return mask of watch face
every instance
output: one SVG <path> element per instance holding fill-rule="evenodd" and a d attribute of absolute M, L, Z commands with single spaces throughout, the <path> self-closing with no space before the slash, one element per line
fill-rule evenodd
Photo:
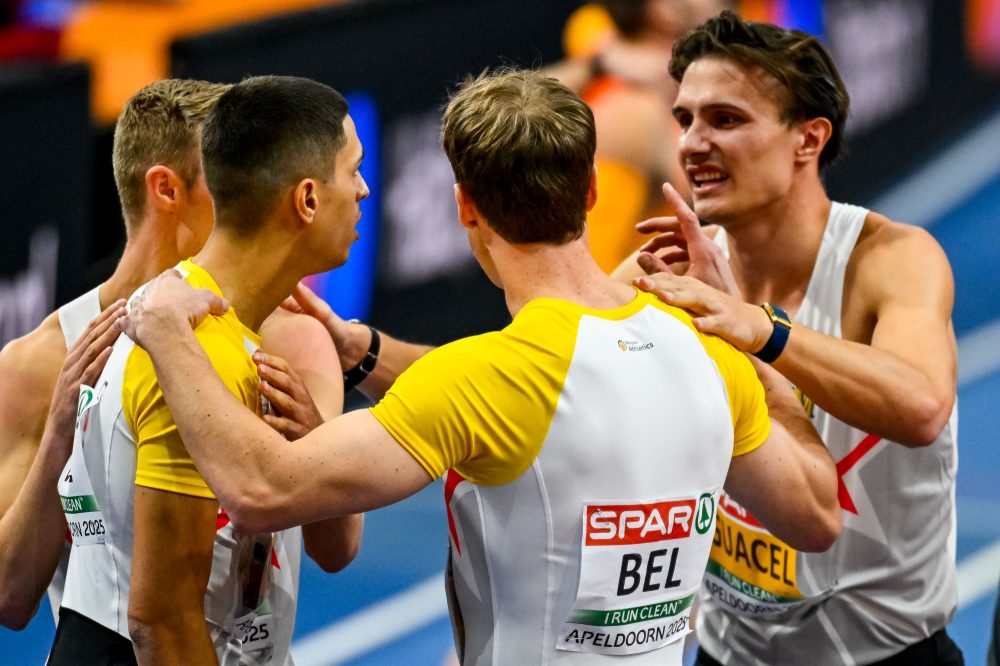
<path fill-rule="evenodd" d="M 763 307 L 774 325 L 780 325 L 789 329 L 792 327 L 792 323 L 786 313 L 782 310 L 768 303 L 764 303 Z"/>

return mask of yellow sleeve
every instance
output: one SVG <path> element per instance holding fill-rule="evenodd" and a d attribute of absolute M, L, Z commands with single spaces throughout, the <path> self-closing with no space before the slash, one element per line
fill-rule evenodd
<path fill-rule="evenodd" d="M 136 485 L 192 496 L 214 499 L 214 495 L 200 474 L 181 439 L 155 375 L 151 359 L 145 351 L 136 346 L 127 362 L 123 387 L 122 404 L 126 418 L 136 438 L 137 456 Z M 258 398 L 256 369 L 248 354 L 225 326 L 213 318 L 209 318 L 196 330 L 196 336 L 225 384 L 238 399 L 254 411 L 258 411 Z"/>
<path fill-rule="evenodd" d="M 730 408 L 734 429 L 734 456 L 744 455 L 754 450 L 766 441 L 770 433 L 771 425 L 765 400 L 763 387 L 750 361 L 745 355 L 718 338 L 711 336 L 705 338 L 707 349 L 715 361 L 726 384 Z"/>
<path fill-rule="evenodd" d="M 540 450 L 552 418 L 569 362 L 550 350 L 530 349 L 496 332 L 459 341 L 431 351 L 400 376 L 381 402 L 371 409 L 372 414 L 434 479 L 453 468 L 469 480 L 482 485 L 498 485 L 510 482 L 531 465 Z"/>

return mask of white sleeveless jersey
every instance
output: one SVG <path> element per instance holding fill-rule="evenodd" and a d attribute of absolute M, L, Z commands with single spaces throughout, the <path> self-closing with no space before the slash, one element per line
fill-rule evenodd
<path fill-rule="evenodd" d="M 99 298 L 99 287 L 96 287 L 59 308 L 57 314 L 60 325 L 66 344 L 67 350 L 81 337 L 90 321 L 101 314 L 101 310 Z M 58 624 L 58 611 L 61 604 L 71 546 L 68 540 L 64 546 L 62 555 L 47 590 L 51 608 L 56 624 Z"/>
<path fill-rule="evenodd" d="M 123 388 L 129 380 L 126 371 L 131 354 L 140 352 L 126 336 L 120 337 L 91 395 L 82 401 L 74 451 L 59 485 L 74 544 L 69 562 L 62 605 L 128 638 L 128 609 L 134 532 L 133 527 L 134 494 L 137 470 L 137 437 L 123 411 Z M 219 509 L 212 567 L 205 598 L 206 621 L 221 665 L 252 664 L 292 664 L 289 650 L 294 626 L 301 552 L 301 528 L 296 528 L 270 535 L 241 535 L 235 532 L 224 511 Z M 202 269 L 191 283 L 200 287 L 219 289 Z M 244 336 L 240 343 L 247 358 L 256 348 L 256 341 Z M 189 261 L 178 266 L 185 273 L 192 269 Z M 250 614 L 244 607 L 255 598 Z M 73 487 L 66 485 L 71 474 Z"/>
<path fill-rule="evenodd" d="M 662 304 L 649 294 L 638 294 L 633 302 L 614 310 L 593 310 L 551 298 L 528 302 L 505 330 L 455 342 L 429 353 L 399 378 L 372 413 L 432 476 L 448 470 L 445 487 L 451 545 L 449 563 L 450 605 L 459 653 L 465 666 L 540 664 L 681 664 L 683 636 L 689 632 L 690 607 L 700 586 L 711 540 L 715 505 L 733 455 L 753 450 L 765 440 L 770 429 L 762 389 L 747 359 L 717 338 L 695 332 L 686 313 Z"/>
<path fill-rule="evenodd" d="M 697 636 L 709 655 L 728 664 L 809 664 L 813 666 L 868 664 L 891 656 L 946 626 L 956 610 L 954 483 L 957 469 L 957 406 L 939 438 L 927 448 L 907 448 L 844 424 L 801 396 L 816 428 L 835 460 L 840 479 L 839 497 L 844 519 L 843 533 L 826 553 L 799 553 L 777 540 L 739 506 L 724 497 L 720 504 L 715 540 L 702 597 Z M 840 339 L 845 270 L 868 213 L 867 209 L 834 202 L 806 295 L 793 322 Z M 728 254 L 725 230 L 720 230 L 714 241 Z"/>

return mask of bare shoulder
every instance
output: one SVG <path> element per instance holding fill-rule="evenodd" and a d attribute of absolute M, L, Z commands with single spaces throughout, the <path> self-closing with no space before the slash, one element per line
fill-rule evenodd
<path fill-rule="evenodd" d="M 8 343 L 0 352 L 0 390 L 4 393 L 16 391 L 21 400 L 28 398 L 39 390 L 47 388 L 44 401 L 47 405 L 67 351 L 64 336 L 56 313 L 52 313 L 35 329 L 29 333 Z"/>
<path fill-rule="evenodd" d="M 290 312 L 282 308 L 278 308 L 266 318 L 261 327 L 260 333 L 266 344 L 273 342 L 280 344 L 302 344 L 303 339 L 311 342 L 328 341 L 330 336 L 323 324 L 311 316 Z"/>
<path fill-rule="evenodd" d="M 39 435 L 44 424 L 53 391 L 66 355 L 66 345 L 57 315 L 53 313 L 31 332 L 7 344 L 0 353 L 0 427 L 2 431 L 0 440 L 9 441 L 18 435 L 28 435 L 29 431 Z"/>
<path fill-rule="evenodd" d="M 920 227 L 892 220 L 884 215 L 874 212 L 869 212 L 867 216 L 856 246 L 856 251 L 863 249 L 886 252 L 904 251 L 918 249 L 937 252 L 943 256 L 943 252 L 937 242 L 930 233 Z"/>
<path fill-rule="evenodd" d="M 850 290 L 867 294 L 875 303 L 885 296 L 904 292 L 915 293 L 926 288 L 925 298 L 936 292 L 948 300 L 953 296 L 953 279 L 949 262 L 941 246 L 932 235 L 922 228 L 894 221 L 879 213 L 869 212 L 847 267 L 847 285 Z"/>
<path fill-rule="evenodd" d="M 296 365 L 293 361 L 297 359 L 304 361 L 310 358 L 336 356 L 336 351 L 329 333 L 321 322 L 308 315 L 293 313 L 278 307 L 262 324 L 260 333 L 263 340 L 262 349 L 268 353 L 282 357 Z"/>

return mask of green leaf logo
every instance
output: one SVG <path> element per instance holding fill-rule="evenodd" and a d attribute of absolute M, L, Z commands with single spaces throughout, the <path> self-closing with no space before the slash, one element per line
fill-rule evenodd
<path fill-rule="evenodd" d="M 716 510 L 714 496 L 709 493 L 705 493 L 700 496 L 698 503 L 695 526 L 696 530 L 699 534 L 704 534 L 709 530 L 712 525 Z"/>

